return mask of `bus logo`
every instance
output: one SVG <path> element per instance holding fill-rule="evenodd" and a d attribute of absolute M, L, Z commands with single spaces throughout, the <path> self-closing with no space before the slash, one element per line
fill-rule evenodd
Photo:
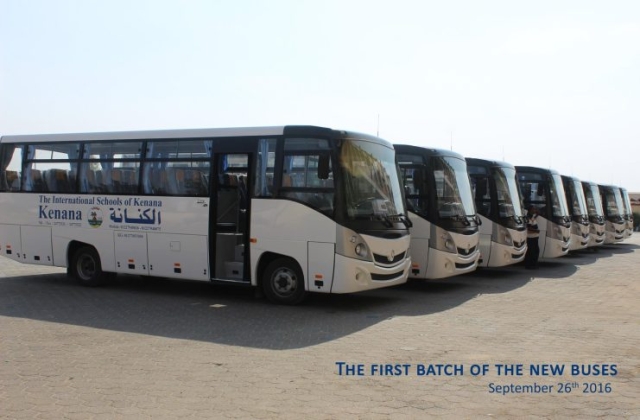
<path fill-rule="evenodd" d="M 88 221 L 89 225 L 94 228 L 97 228 L 101 226 L 103 222 L 103 215 L 101 209 L 98 207 L 92 207 L 89 212 L 89 216 Z"/>

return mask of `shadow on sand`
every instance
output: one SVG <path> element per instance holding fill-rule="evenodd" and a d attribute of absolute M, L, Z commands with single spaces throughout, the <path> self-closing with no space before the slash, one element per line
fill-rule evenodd
<path fill-rule="evenodd" d="M 312 295 L 304 305 L 294 307 L 278 306 L 256 298 L 254 289 L 152 278 L 120 276 L 110 286 L 99 288 L 83 288 L 63 274 L 53 274 L 0 278 L 0 316 L 15 317 L 118 331 L 239 346 L 270 349 L 288 349 L 312 346 L 344 337 L 396 316 L 423 316 L 454 308 L 482 294 L 507 293 L 526 285 L 532 278 L 558 279 L 570 276 L 577 271 L 577 265 L 595 263 L 597 259 L 634 251 L 639 247 L 632 244 L 617 244 L 601 248 L 595 253 L 584 251 L 562 259 L 540 262 L 539 270 L 526 270 L 521 265 L 496 269 L 481 269 L 473 273 L 440 281 L 411 281 L 401 286 L 349 295 Z"/>

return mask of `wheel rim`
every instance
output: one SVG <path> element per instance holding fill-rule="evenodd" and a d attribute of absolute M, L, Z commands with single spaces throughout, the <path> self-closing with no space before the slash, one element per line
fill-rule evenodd
<path fill-rule="evenodd" d="M 271 281 L 272 289 L 274 293 L 281 297 L 286 297 L 290 296 L 295 293 L 298 288 L 298 278 L 295 272 L 288 268 L 283 267 L 276 270 L 272 276 Z"/>
<path fill-rule="evenodd" d="M 80 279 L 85 280 L 91 280 L 94 276 L 96 272 L 97 268 L 96 267 L 96 263 L 95 259 L 91 256 L 86 254 L 81 256 L 78 260 L 76 270 Z"/>

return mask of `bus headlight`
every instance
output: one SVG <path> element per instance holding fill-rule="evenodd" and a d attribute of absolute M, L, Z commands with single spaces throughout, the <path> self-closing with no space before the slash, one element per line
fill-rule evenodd
<path fill-rule="evenodd" d="M 372 255 L 365 241 L 360 235 L 353 231 L 338 225 L 337 231 L 336 244 L 336 253 L 343 256 L 367 261 L 373 261 Z"/>
<path fill-rule="evenodd" d="M 494 234 L 494 241 L 500 244 L 509 246 L 513 246 L 513 240 L 511 235 L 508 230 L 504 227 L 494 223 L 495 230 Z"/>
<path fill-rule="evenodd" d="M 435 236 L 435 240 L 433 242 L 433 247 L 438 250 L 451 253 L 457 253 L 455 243 L 451 235 L 446 231 L 440 229 Z"/>
<path fill-rule="evenodd" d="M 358 243 L 355 247 L 355 253 L 362 258 L 364 258 L 368 255 L 368 251 L 367 246 L 363 243 Z"/>

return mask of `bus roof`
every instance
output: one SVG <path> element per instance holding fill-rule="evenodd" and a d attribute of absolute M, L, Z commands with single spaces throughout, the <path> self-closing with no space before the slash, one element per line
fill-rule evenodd
<path fill-rule="evenodd" d="M 417 155 L 420 155 L 424 157 L 439 156 L 448 156 L 457 158 L 465 160 L 464 156 L 456 152 L 449 150 L 444 149 L 428 148 L 418 146 L 399 144 L 393 144 L 394 147 L 397 153 Z"/>
<path fill-rule="evenodd" d="M 281 135 L 285 128 L 281 126 L 277 127 L 222 128 L 184 129 L 158 130 L 124 131 L 108 132 L 78 133 L 41 134 L 31 135 L 21 135 L 3 136 L 1 140 L 4 143 L 30 143 L 60 141 L 60 142 L 71 141 L 127 140 L 155 139 L 172 138 L 226 137 L 248 136 L 271 135 Z"/>
<path fill-rule="evenodd" d="M 574 176 L 566 175 L 561 175 L 561 178 L 573 181 L 577 181 L 580 182 L 582 181 L 578 178 Z"/>
<path fill-rule="evenodd" d="M 542 174 L 546 174 L 559 175 L 559 172 L 553 169 L 547 168 L 548 169 L 543 168 L 526 166 L 515 166 L 516 171 L 519 172 L 525 172 Z"/>
<path fill-rule="evenodd" d="M 367 140 L 392 147 L 390 142 L 370 135 L 309 125 L 291 125 L 287 126 L 245 127 L 185 129 L 155 130 L 127 131 L 80 133 L 68 133 L 1 136 L 0 142 L 5 143 L 71 142 L 76 141 L 140 140 L 161 139 L 179 139 L 202 138 L 242 137 L 277 136 L 283 135 L 288 136 L 315 136 L 333 138 L 350 138 Z"/>
<path fill-rule="evenodd" d="M 515 169 L 515 166 L 507 162 L 501 161 L 488 160 L 476 158 L 472 158 L 466 157 L 467 165 L 470 166 L 498 167 L 502 168 L 506 168 Z"/>

